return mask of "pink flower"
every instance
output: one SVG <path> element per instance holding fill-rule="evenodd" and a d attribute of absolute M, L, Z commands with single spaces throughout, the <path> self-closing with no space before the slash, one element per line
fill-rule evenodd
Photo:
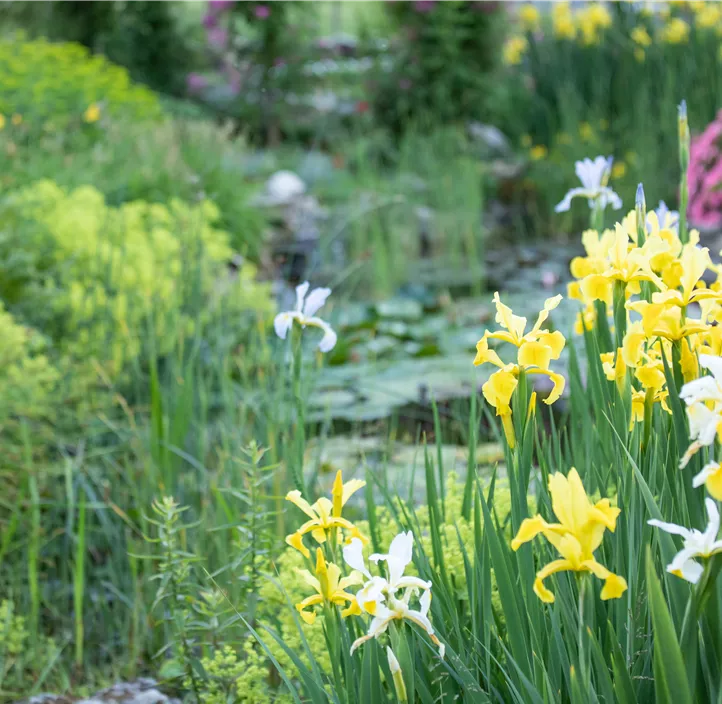
<path fill-rule="evenodd" d="M 224 29 L 220 27 L 215 27 L 208 30 L 207 35 L 209 43 L 216 48 L 222 48 L 226 46 L 228 38 L 228 32 Z"/>
<path fill-rule="evenodd" d="M 254 9 L 254 14 L 257 19 L 261 19 L 263 20 L 267 19 L 270 15 L 270 8 L 266 5 L 256 5 Z"/>
<path fill-rule="evenodd" d="M 197 93 L 204 89 L 207 85 L 207 81 L 205 77 L 198 73 L 193 72 L 188 74 L 186 78 L 186 82 L 188 91 L 193 94 Z"/>
<path fill-rule="evenodd" d="M 210 0 L 209 5 L 212 11 L 220 12 L 224 11 L 230 8 L 235 4 L 235 0 Z"/>
<path fill-rule="evenodd" d="M 435 0 L 417 0 L 414 4 L 414 8 L 416 12 L 421 13 L 428 13 L 432 11 L 436 3 Z"/>

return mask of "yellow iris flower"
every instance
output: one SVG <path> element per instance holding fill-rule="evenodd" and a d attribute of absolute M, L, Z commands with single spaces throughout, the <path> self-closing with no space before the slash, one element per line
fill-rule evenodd
<path fill-rule="evenodd" d="M 318 543 L 324 543 L 332 530 L 339 530 L 344 529 L 350 531 L 350 537 L 357 537 L 365 543 L 369 541 L 351 522 L 341 516 L 343 506 L 354 493 L 366 485 L 364 481 L 356 479 L 343 483 L 341 470 L 336 475 L 332 491 L 332 501 L 324 497 L 319 498 L 312 506 L 302 496 L 300 491 L 296 490 L 289 492 L 285 498 L 303 511 L 311 519 L 306 522 L 295 532 L 286 537 L 285 542 L 299 551 L 308 558 L 310 553 L 303 543 L 303 536 L 309 532 Z"/>
<path fill-rule="evenodd" d="M 553 359 L 558 359 L 564 347 L 566 340 L 560 331 L 552 332 L 540 329 L 548 317 L 550 311 L 556 308 L 561 300 L 560 295 L 547 299 L 531 330 L 525 334 L 527 318 L 515 315 L 511 309 L 500 301 L 498 291 L 493 296 L 497 311 L 495 320 L 504 329 L 493 332 L 486 331 L 476 347 L 477 353 L 473 362 L 476 367 L 487 362 L 499 367 L 482 387 L 482 391 L 487 402 L 495 408 L 497 415 L 501 417 L 507 439 L 511 448 L 515 446 L 513 426 L 511 422 L 511 399 L 518 383 L 519 375 L 522 369 L 528 374 L 542 374 L 549 377 L 553 384 L 553 389 L 544 401 L 549 405 L 558 400 L 564 390 L 565 382 L 563 375 L 550 371 L 549 366 Z M 488 347 L 488 339 L 497 339 L 511 344 L 518 348 L 517 355 L 517 363 L 504 364 L 497 353 Z"/>
<path fill-rule="evenodd" d="M 323 556 L 321 548 L 317 548 L 316 559 L 316 577 L 307 570 L 296 570 L 306 583 L 314 589 L 316 593 L 306 598 L 296 605 L 299 614 L 308 625 L 313 624 L 316 618 L 316 610 L 308 610 L 312 607 L 328 601 L 329 604 L 343 606 L 350 604 L 341 613 L 342 617 L 361 613 L 354 595 L 344 591 L 347 587 L 361 584 L 363 580 L 361 574 L 355 571 L 346 577 L 341 578 L 341 570 L 336 564 L 327 562 Z"/>
<path fill-rule="evenodd" d="M 603 499 L 593 505 L 589 499 L 576 469 L 572 468 L 567 477 L 558 472 L 550 476 L 549 483 L 553 511 L 560 523 L 548 523 L 539 515 L 524 520 L 511 544 L 513 550 L 517 551 L 522 544 L 530 541 L 541 532 L 557 550 L 563 559 L 554 560 L 538 572 L 534 584 L 534 591 L 541 600 L 547 603 L 554 602 L 554 594 L 543 585 L 543 580 L 555 573 L 563 571 L 590 572 L 605 582 L 601 594 L 603 600 L 620 597 L 627 588 L 626 580 L 610 571 L 596 560 L 593 554 L 602 542 L 604 531 L 614 532 L 620 509 L 611 506 L 609 499 Z"/>

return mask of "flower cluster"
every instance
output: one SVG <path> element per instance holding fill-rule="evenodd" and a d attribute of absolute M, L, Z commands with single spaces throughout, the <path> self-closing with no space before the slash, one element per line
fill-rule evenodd
<path fill-rule="evenodd" d="M 363 553 L 368 540 L 355 525 L 341 515 L 343 507 L 351 496 L 366 484 L 359 479 L 344 483 L 339 470 L 334 481 L 331 500 L 322 496 L 313 504 L 309 504 L 298 491 L 289 492 L 286 498 L 302 510 L 310 519 L 286 538 L 286 543 L 310 559 L 310 553 L 302 539 L 309 533 L 317 544 L 313 571 L 306 569 L 296 570 L 303 581 L 312 588 L 313 593 L 296 604 L 296 608 L 306 624 L 313 625 L 317 617 L 316 606 L 322 609 L 341 607 L 340 617 L 357 616 L 371 616 L 367 632 L 351 644 L 351 653 L 368 640 L 381 637 L 393 621 L 408 621 L 425 631 L 443 658 L 445 646 L 438 640 L 429 617 L 432 582 L 404 573 L 412 561 L 414 537 L 411 531 L 399 534 L 392 540 L 387 554 L 374 553 L 368 558 L 369 562 L 386 566 L 385 575 L 373 575 Z M 335 562 L 340 544 L 343 561 L 351 570 L 346 576 L 342 576 L 342 568 Z M 355 594 L 347 590 L 353 586 L 361 586 Z M 415 598 L 419 602 L 416 609 L 411 603 Z"/>
<path fill-rule="evenodd" d="M 632 48 L 637 61 L 644 61 L 650 46 L 683 45 L 689 42 L 693 31 L 702 34 L 722 35 L 722 7 L 713 2 L 689 3 L 689 10 L 682 9 L 673 14 L 665 3 L 657 3 L 656 16 L 652 16 L 644 7 L 638 13 L 638 24 L 631 29 L 628 37 L 620 33 L 616 37 L 622 44 Z M 554 2 L 549 13 L 551 34 L 557 40 L 566 42 L 574 41 L 583 47 L 599 46 L 604 43 L 613 28 L 614 20 L 607 3 L 595 2 L 582 3 L 574 10 L 569 2 Z M 522 4 L 517 13 L 519 34 L 512 35 L 507 41 L 503 57 L 505 63 L 511 65 L 520 64 L 530 45 L 523 39 L 528 36 L 542 37 L 546 22 L 536 5 Z"/>
<path fill-rule="evenodd" d="M 689 193 L 689 208 L 688 212 L 691 222 L 701 227 L 718 227 L 722 222 L 722 109 L 701 135 L 692 139 L 690 147 L 690 158 L 688 171 Z"/>

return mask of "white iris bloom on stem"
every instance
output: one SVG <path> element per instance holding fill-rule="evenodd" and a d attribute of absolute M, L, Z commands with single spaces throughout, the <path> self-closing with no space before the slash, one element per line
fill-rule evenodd
<path fill-rule="evenodd" d="M 308 293 L 309 283 L 305 282 L 296 287 L 296 301 L 295 310 L 278 313 L 274 319 L 274 329 L 279 338 L 285 339 L 295 320 L 303 327 L 316 327 L 322 330 L 324 334 L 318 346 L 321 352 L 329 352 L 335 345 L 338 337 L 328 323 L 315 316 L 316 312 L 322 307 L 331 292 L 331 288 L 317 288 Z"/>
<path fill-rule="evenodd" d="M 689 423 L 691 443 L 680 463 L 680 467 L 684 467 L 698 450 L 705 446 L 711 446 L 722 427 L 722 357 L 704 354 L 699 356 L 700 365 L 712 372 L 712 376 L 701 377 L 684 385 L 680 392 L 680 398 L 684 400 L 687 405 L 687 414 Z"/>
<path fill-rule="evenodd" d="M 346 563 L 366 577 L 367 581 L 355 596 L 360 610 L 373 616 L 366 635 L 359 638 L 352 644 L 351 653 L 365 642 L 383 634 L 393 620 L 408 620 L 426 631 L 432 641 L 439 649 L 440 657 L 444 656 L 445 647 L 437 638 L 433 627 L 428 617 L 431 599 L 431 589 L 432 583 L 413 576 L 404 575 L 405 570 L 412 560 L 413 544 L 413 532 L 397 534 L 390 545 L 388 554 L 372 554 L 369 559 L 377 564 L 382 561 L 386 563 L 388 577 L 372 576 L 365 562 L 362 552 L 363 543 L 355 537 L 343 548 L 343 556 Z M 411 608 L 411 598 L 417 596 L 420 591 L 419 609 Z"/>
<path fill-rule="evenodd" d="M 615 209 L 621 209 L 622 202 L 618 194 L 607 185 L 611 172 L 613 157 L 598 156 L 593 160 L 589 158 L 575 162 L 575 171 L 583 187 L 576 187 L 569 190 L 562 201 L 555 208 L 555 212 L 564 212 L 570 210 L 572 198 L 583 197 L 588 199 L 590 210 L 598 207 L 604 210 L 609 204 Z"/>
<path fill-rule="evenodd" d="M 685 539 L 683 549 L 676 554 L 673 560 L 667 567 L 667 571 L 694 584 L 698 582 L 703 573 L 704 569 L 695 559 L 702 558 L 708 558 L 715 554 L 722 552 L 722 540 L 717 540 L 720 524 L 720 517 L 718 509 L 713 499 L 707 498 L 705 502 L 708 518 L 708 524 L 704 532 L 694 529 L 688 529 L 682 526 L 653 519 L 648 521 L 649 525 L 657 527 L 671 534 L 680 535 Z"/>

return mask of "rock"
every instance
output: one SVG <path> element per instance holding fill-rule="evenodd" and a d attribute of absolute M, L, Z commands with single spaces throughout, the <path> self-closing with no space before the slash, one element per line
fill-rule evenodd
<path fill-rule="evenodd" d="M 148 678 L 141 678 L 133 682 L 123 683 L 117 683 L 112 686 L 100 691 L 85 699 L 79 700 L 60 695 L 44 694 L 35 695 L 18 704 L 70 704 L 74 702 L 78 704 L 180 704 L 180 700 L 170 698 L 157 689 L 157 684 L 155 680 Z"/>
<path fill-rule="evenodd" d="M 258 205 L 270 207 L 288 205 L 303 195 L 306 191 L 306 186 L 304 182 L 298 175 L 291 171 L 283 170 L 273 174 L 266 182 L 264 192 L 255 198 L 254 202 Z"/>
<path fill-rule="evenodd" d="M 491 152 L 502 155 L 508 155 L 512 152 L 510 143 L 504 134 L 495 126 L 474 121 L 469 123 L 467 127 L 469 135 L 475 140 L 479 142 Z"/>

